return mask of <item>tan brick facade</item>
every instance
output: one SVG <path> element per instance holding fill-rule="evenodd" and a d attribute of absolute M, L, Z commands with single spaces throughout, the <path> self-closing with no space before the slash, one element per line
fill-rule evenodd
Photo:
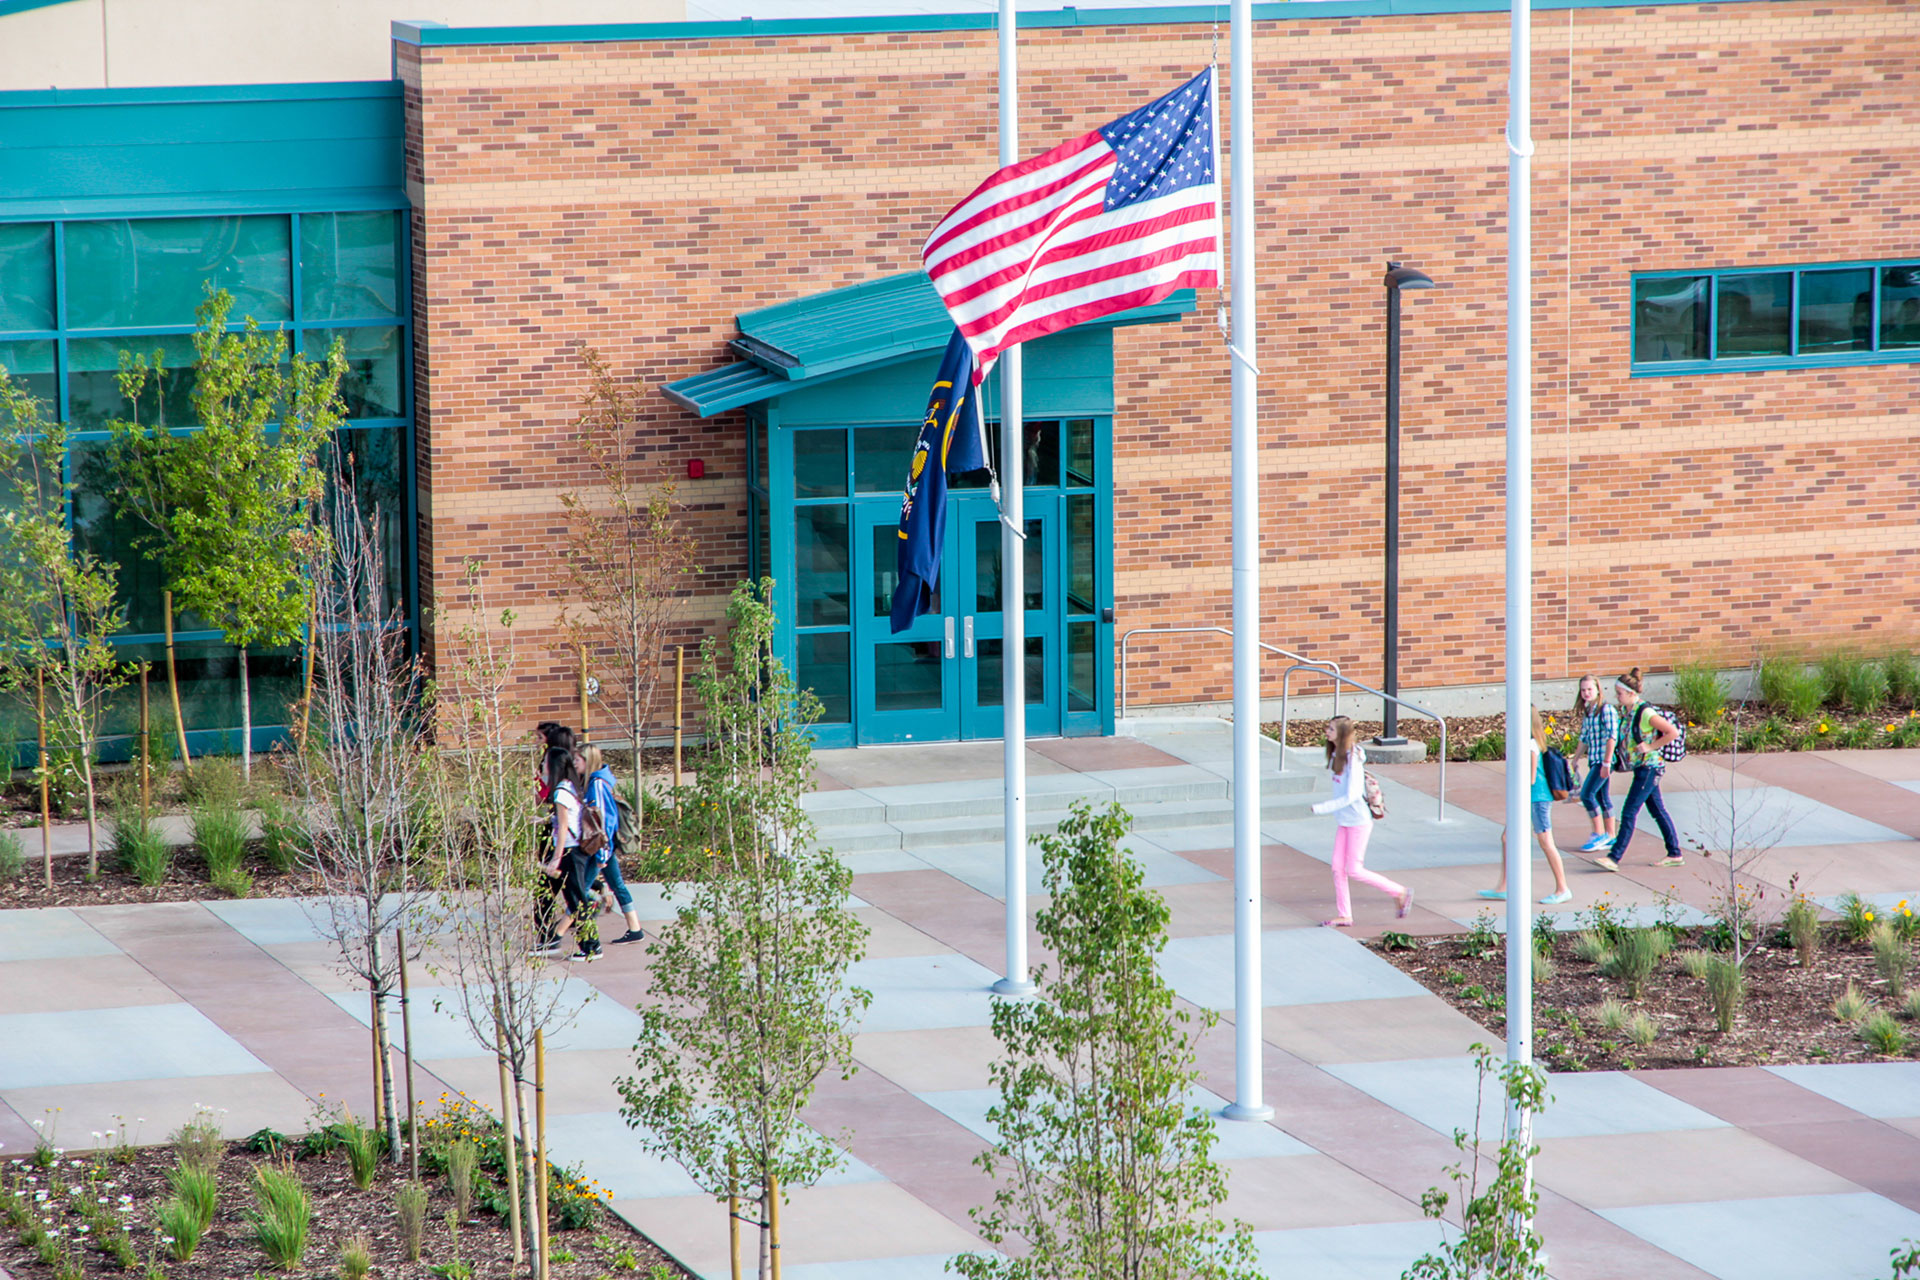
<path fill-rule="evenodd" d="M 1629 274 L 1634 271 L 1920 257 L 1919 4 L 1786 2 L 1541 12 L 1535 23 L 1536 673 L 1548 677 L 1712 654 L 1735 663 L 1780 640 L 1907 630 L 1915 622 L 1920 364 L 1629 378 Z M 995 161 L 992 32 L 912 33 L 397 49 L 409 93 L 424 604 L 448 606 L 466 559 L 482 556 L 539 649 L 557 612 L 543 560 L 561 525 L 557 492 L 586 481 L 566 434 L 583 381 L 570 344 L 586 340 L 648 388 L 722 364 L 734 313 L 915 267 L 923 234 Z M 1364 680 L 1379 672 L 1383 260 L 1406 259 L 1445 286 L 1406 300 L 1402 682 L 1420 688 L 1498 679 L 1502 625 L 1506 21 L 1502 13 L 1263 22 L 1256 35 L 1265 637 L 1336 657 Z M 1114 361 L 1117 629 L 1228 620 L 1227 361 L 1206 295 L 1186 323 L 1119 330 Z M 1023 34 L 1023 135 L 1034 152 L 1153 98 L 1208 61 L 1215 28 L 1204 23 L 1040 29 Z M 683 485 L 707 567 L 688 633 L 702 630 L 746 565 L 744 414 L 701 421 L 649 390 L 650 437 L 636 464 L 678 475 L 697 456 L 710 478 Z M 1135 658 L 1134 703 L 1225 698 L 1224 641 L 1178 664 Z M 559 656 L 526 690 L 530 711 L 563 708 L 572 687 Z"/>

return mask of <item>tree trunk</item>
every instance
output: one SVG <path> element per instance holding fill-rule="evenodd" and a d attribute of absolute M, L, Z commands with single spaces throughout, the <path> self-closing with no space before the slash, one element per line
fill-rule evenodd
<path fill-rule="evenodd" d="M 82 760 L 82 769 L 86 800 L 86 811 L 88 850 L 88 881 L 96 879 L 99 872 L 97 833 L 97 799 L 90 751 L 83 749 Z"/>
<path fill-rule="evenodd" d="M 243 780 L 251 782 L 251 720 L 250 687 L 248 668 L 248 648 L 243 645 L 238 647 L 242 721 L 241 750 L 243 774 Z"/>
<path fill-rule="evenodd" d="M 525 1209 L 522 1216 L 529 1245 L 529 1275 L 539 1275 L 541 1241 L 538 1229 L 537 1180 L 535 1168 L 536 1156 L 526 1107 L 523 1083 L 520 1078 L 520 1069 L 515 1069 L 514 1104 L 520 1137 L 520 1144 L 524 1173 L 521 1182 Z"/>

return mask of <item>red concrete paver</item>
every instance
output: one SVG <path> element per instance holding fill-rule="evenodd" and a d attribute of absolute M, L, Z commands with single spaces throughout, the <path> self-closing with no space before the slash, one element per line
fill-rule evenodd
<path fill-rule="evenodd" d="M 1741 772 L 1754 779 L 1786 789 L 1915 838 L 1920 838 L 1920 794 L 1851 768 L 1836 760 L 1809 753 L 1766 753 L 1747 757 L 1740 765 Z"/>
<path fill-rule="evenodd" d="M 1572 1201 L 1547 1190 L 1541 1190 L 1535 1225 L 1545 1242 L 1550 1273 L 1557 1280 L 1709 1280 L 1710 1275 Z"/>
<path fill-rule="evenodd" d="M 974 1158 L 988 1145 L 982 1138 L 875 1071 L 864 1068 L 847 1081 L 831 1073 L 822 1076 L 814 1098 L 804 1114 L 808 1123 L 829 1136 L 843 1138 L 852 1154 L 955 1223 L 972 1231 L 970 1209 L 990 1203 L 997 1183 L 973 1164 Z"/>

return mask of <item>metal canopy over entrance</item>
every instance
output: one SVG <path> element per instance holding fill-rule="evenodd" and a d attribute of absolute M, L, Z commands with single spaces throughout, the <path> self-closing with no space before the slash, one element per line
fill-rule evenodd
<path fill-rule="evenodd" d="M 923 274 L 874 281 L 742 315 L 733 364 L 663 386 L 667 397 L 703 416 L 745 407 L 749 424 L 751 573 L 774 577 L 780 655 L 824 704 L 815 737 L 826 746 L 1000 737 L 1002 630 L 998 513 L 987 493 L 984 474 L 953 484 L 936 607 L 899 636 L 890 629 L 897 524 L 906 465 L 950 323 Z M 1113 327 L 1175 319 L 1195 308 L 1190 290 L 1156 305 L 1029 344 L 1025 380 L 1025 650 L 1028 734 L 1047 735 L 1111 733 L 1113 717 L 1112 512 Z M 982 401 L 998 463 L 997 386 L 990 378 Z"/>

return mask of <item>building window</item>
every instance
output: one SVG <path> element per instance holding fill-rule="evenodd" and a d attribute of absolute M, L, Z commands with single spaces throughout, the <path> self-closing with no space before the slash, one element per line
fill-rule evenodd
<path fill-rule="evenodd" d="M 1811 367 L 1920 360 L 1920 261 L 1840 264 L 1759 270 L 1643 273 L 1632 278 L 1632 365 L 1634 374 L 1663 374 L 1762 368 Z"/>
<path fill-rule="evenodd" d="M 69 466 L 78 486 L 72 516 L 82 546 L 116 563 L 127 626 L 116 642 L 124 661 L 152 659 L 164 624 L 161 573 L 132 546 L 139 532 L 113 508 L 109 423 L 129 418 L 191 428 L 196 314 L 210 284 L 233 295 L 232 329 L 250 319 L 285 333 L 290 347 L 318 356 L 339 337 L 349 367 L 341 389 L 348 421 L 335 442 L 347 455 L 359 504 L 377 523 L 386 563 L 388 606 L 411 612 L 412 455 L 406 217 L 400 210 L 333 213 L 0 222 L 0 368 L 73 427 Z M 186 728 L 226 735 L 239 724 L 236 654 L 204 620 L 184 614 L 175 619 Z M 298 692 L 299 651 L 292 648 L 249 652 L 256 727 L 271 729 Z M 117 377 L 122 352 L 161 357 L 167 369 L 133 405 L 121 394 Z M 137 693 L 121 690 L 108 709 L 108 734 L 125 734 L 137 716 Z M 22 734 L 0 711 L 0 737 Z M 125 753 L 125 740 L 105 744 L 108 755 Z"/>

